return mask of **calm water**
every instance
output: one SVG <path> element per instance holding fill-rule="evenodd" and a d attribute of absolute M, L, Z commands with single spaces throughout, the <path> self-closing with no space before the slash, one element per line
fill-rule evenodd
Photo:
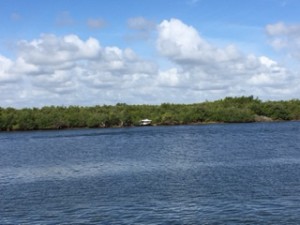
<path fill-rule="evenodd" d="M 111 129 L 0 133 L 0 224 L 185 224 L 300 224 L 300 122 L 289 122 L 287 123 L 267 123 L 158 127 L 150 127 Z"/>

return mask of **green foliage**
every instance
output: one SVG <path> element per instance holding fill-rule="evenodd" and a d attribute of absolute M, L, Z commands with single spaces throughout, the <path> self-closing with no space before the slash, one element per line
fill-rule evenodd
<path fill-rule="evenodd" d="M 212 102 L 208 102 L 193 104 L 176 104 L 164 103 L 160 105 L 128 105 L 124 103 L 119 103 L 114 106 L 109 106 L 105 105 L 101 106 L 88 107 L 72 106 L 66 107 L 46 106 L 39 109 L 35 108 L 31 109 L 27 108 L 22 109 L 6 108 L 0 108 L 0 131 L 25 130 L 48 129 L 83 128 L 126 127 L 138 125 L 140 120 L 147 118 L 151 119 L 154 125 L 166 125 L 217 122 L 231 123 L 260 121 L 265 119 L 270 120 L 300 120 L 300 100 L 280 101 L 270 101 L 264 102 L 252 96 L 246 97 L 230 97 Z"/>
<path fill-rule="evenodd" d="M 291 113 L 287 107 L 286 106 L 285 102 L 267 102 L 263 104 L 263 110 L 265 115 L 275 120 L 290 120 L 292 117 Z"/>
<path fill-rule="evenodd" d="M 212 112 L 212 120 L 218 122 L 232 123 L 245 122 L 253 122 L 255 121 L 255 117 L 253 113 L 248 109 L 232 107 L 228 107 L 226 108 L 220 108 Z"/>

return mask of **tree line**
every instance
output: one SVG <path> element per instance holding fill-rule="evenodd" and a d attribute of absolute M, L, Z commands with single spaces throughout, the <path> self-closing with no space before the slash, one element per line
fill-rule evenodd
<path fill-rule="evenodd" d="M 95 106 L 91 107 L 73 106 L 64 107 L 62 106 L 47 106 L 40 108 L 25 108 L 21 109 L 7 108 L 0 108 L 0 131 L 29 130 L 64 129 L 73 128 L 94 128 L 121 127 L 138 126 L 140 120 L 147 118 L 151 119 L 153 125 L 174 125 L 200 123 L 209 123 L 213 122 L 228 123 L 253 122 L 260 121 L 277 121 L 300 120 L 300 100 L 296 99 L 287 101 L 262 101 L 252 96 L 242 97 L 227 97 L 218 101 L 189 104 L 176 104 L 164 103 L 160 105 L 130 105 L 123 103 L 119 103 L 113 106 L 111 105 Z"/>

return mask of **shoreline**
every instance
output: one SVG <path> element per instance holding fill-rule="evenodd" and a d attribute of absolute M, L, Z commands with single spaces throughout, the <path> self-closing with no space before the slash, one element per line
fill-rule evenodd
<path fill-rule="evenodd" d="M 136 127 L 142 125 L 139 123 L 147 118 L 152 121 L 153 126 L 189 125 L 198 124 L 246 123 L 261 122 L 287 121 L 300 120 L 300 100 L 278 101 L 270 101 L 264 102 L 252 96 L 244 97 L 227 97 L 224 99 L 208 102 L 189 104 L 179 104 L 163 103 L 160 105 L 128 105 L 124 103 L 119 103 L 114 106 L 110 105 L 88 107 L 78 106 L 70 106 L 66 107 L 60 106 L 47 106 L 40 108 L 26 108 L 22 109 L 4 108 L 0 108 L 0 131 L 17 131 L 40 130 L 57 130 L 74 129 L 128 127 Z"/>
<path fill-rule="evenodd" d="M 124 128 L 128 128 L 157 127 L 161 127 L 182 126 L 197 126 L 204 125 L 202 126 L 209 125 L 228 124 L 228 125 L 233 124 L 240 124 L 261 123 L 275 123 L 296 122 L 300 122 L 300 120 L 268 120 L 264 121 L 260 121 L 242 122 L 218 122 L 214 121 L 204 122 L 182 123 L 164 124 L 154 124 L 145 126 L 141 125 L 121 126 L 101 127 L 82 127 L 62 128 L 58 128 L 60 129 L 54 128 L 44 129 L 20 130 L 22 129 L 16 130 L 12 130 L 0 131 L 0 134 L 3 133 L 24 132 L 41 131 L 55 131 L 82 130 L 103 129 L 113 129 Z"/>

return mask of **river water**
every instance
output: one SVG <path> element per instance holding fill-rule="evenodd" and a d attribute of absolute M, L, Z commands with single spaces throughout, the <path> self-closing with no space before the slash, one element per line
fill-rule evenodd
<path fill-rule="evenodd" d="M 52 131 L 18 132 L 0 132 L 0 224 L 300 224 L 300 122 L 285 122 L 281 123 L 224 124 L 185 126 L 149 127 Z"/>

